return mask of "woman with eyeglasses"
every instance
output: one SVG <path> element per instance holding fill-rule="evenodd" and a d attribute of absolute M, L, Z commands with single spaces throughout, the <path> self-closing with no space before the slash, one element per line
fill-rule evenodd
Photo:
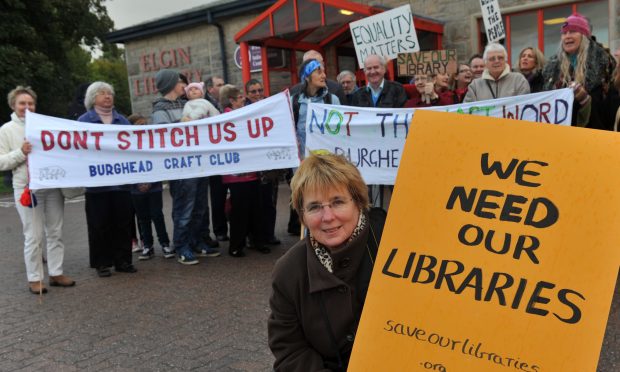
<path fill-rule="evenodd" d="M 245 85 L 246 94 L 247 96 L 245 100 L 245 105 L 249 105 L 265 98 L 264 94 L 264 90 L 262 85 L 260 81 L 256 79 L 250 79 Z"/>
<path fill-rule="evenodd" d="M 231 208 L 229 217 L 230 231 L 229 255 L 238 258 L 245 256 L 246 241 L 250 238 L 251 247 L 264 254 L 272 252 L 269 247 L 264 246 L 265 238 L 262 231 L 261 216 L 260 181 L 258 171 L 238 174 L 222 175 L 222 182 L 229 187 Z M 227 84 L 220 89 L 220 104 L 224 109 L 225 113 L 244 107 L 245 98 L 240 90 L 233 85 Z"/>
<path fill-rule="evenodd" d="M 470 66 L 467 64 L 463 63 L 458 65 L 457 73 L 455 79 L 454 92 L 457 97 L 459 103 L 463 102 L 463 100 L 467 92 L 468 88 L 471 83 L 473 79 L 473 75 Z"/>
<path fill-rule="evenodd" d="M 131 194 L 129 185 L 113 185 L 115 186 L 87 187 L 85 197 L 85 206 L 88 234 L 90 261 L 90 267 L 95 268 L 99 277 L 111 277 L 111 267 L 115 267 L 115 272 L 134 273 L 138 270 L 132 265 L 131 226 L 133 219 Z M 129 120 L 114 109 L 114 99 L 115 95 L 113 87 L 105 82 L 98 81 L 91 84 L 87 89 L 85 97 L 85 106 L 88 111 L 77 119 L 77 121 L 91 123 L 97 125 L 130 125 Z"/>
<path fill-rule="evenodd" d="M 483 58 L 486 66 L 482 74 L 481 78 L 473 80 L 469 86 L 463 102 L 473 102 L 515 96 L 526 94 L 530 93 L 529 83 L 522 74 L 511 72 L 510 67 L 507 62 L 507 53 L 505 48 L 501 44 L 495 43 L 490 43 L 485 48 Z"/>
<path fill-rule="evenodd" d="M 309 232 L 305 239 L 298 242 L 276 263 L 272 276 L 271 314 L 268 321 L 268 339 L 270 348 L 275 357 L 274 371 L 346 371 L 367 291 L 383 229 L 386 213 L 381 209 L 369 207 L 367 187 L 356 167 L 343 156 L 330 154 L 324 155 L 312 154 L 303 161 L 291 181 L 292 195 L 292 204 Z"/>

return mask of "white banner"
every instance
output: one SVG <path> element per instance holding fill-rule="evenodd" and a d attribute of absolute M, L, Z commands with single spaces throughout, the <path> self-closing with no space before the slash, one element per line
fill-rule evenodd
<path fill-rule="evenodd" d="M 420 50 L 410 5 L 407 4 L 373 16 L 367 17 L 349 24 L 353 42 L 357 56 L 358 64 L 362 69 L 364 65 L 364 59 L 369 55 L 375 54 L 383 56 L 388 59 L 393 59 L 397 57 L 399 53 L 407 53 L 416 52 Z"/>
<path fill-rule="evenodd" d="M 506 37 L 505 30 L 499 5 L 498 0 L 480 0 L 482 15 L 488 42 L 496 42 Z"/>
<path fill-rule="evenodd" d="M 30 188 L 37 189 L 64 187 L 117 185 L 189 178 L 295 167 L 299 166 L 298 150 L 288 95 L 286 91 L 243 108 L 213 117 L 191 122 L 143 126 L 91 124 L 56 118 L 28 112 L 26 118 L 26 138 L 34 146 L 29 158 Z"/>
<path fill-rule="evenodd" d="M 394 184 L 404 145 L 415 109 L 410 108 L 400 109 L 367 108 L 309 103 L 306 122 L 306 152 L 323 150 L 347 156 L 358 168 L 367 184 Z M 563 125 L 570 125 L 572 118 L 573 94 L 571 89 L 556 90 L 519 96 L 455 105 L 424 108 L 424 110 L 442 111 L 493 117 L 523 120 Z"/>

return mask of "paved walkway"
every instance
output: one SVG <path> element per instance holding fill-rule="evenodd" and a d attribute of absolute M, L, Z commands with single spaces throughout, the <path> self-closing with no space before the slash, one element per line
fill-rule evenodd
<path fill-rule="evenodd" d="M 83 200 L 66 204 L 64 235 L 66 247 L 64 271 L 79 283 L 75 288 L 48 288 L 49 293 L 41 298 L 28 293 L 22 251 L 23 239 L 20 222 L 10 197 L 0 197 L 0 347 L 0 371 L 184 371 L 189 370 L 212 371 L 269 371 L 273 360 L 266 342 L 266 325 L 270 287 L 270 273 L 274 263 L 296 239 L 286 234 L 288 187 L 282 186 L 280 192 L 277 234 L 284 243 L 267 256 L 251 250 L 244 259 L 235 259 L 225 254 L 216 258 L 202 258 L 199 265 L 185 266 L 163 258 L 159 249 L 154 259 L 147 261 L 134 261 L 139 272 L 135 274 L 114 273 L 111 278 L 98 278 L 93 270 L 88 268 L 88 252 Z M 620 372 L 620 287 L 617 287 L 598 372 Z M 164 192 L 165 216 L 170 216 L 170 196 Z M 222 251 L 226 252 L 227 246 L 223 244 Z M 168 219 L 169 233 L 172 225 Z"/>

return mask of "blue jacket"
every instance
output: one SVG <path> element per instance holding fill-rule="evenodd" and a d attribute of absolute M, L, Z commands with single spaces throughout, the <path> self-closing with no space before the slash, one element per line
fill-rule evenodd
<path fill-rule="evenodd" d="M 128 185 L 117 185 L 113 186 L 93 187 L 86 188 L 86 192 L 93 193 L 105 192 L 114 191 L 128 191 L 130 190 Z M 101 119 L 94 109 L 91 109 L 79 117 L 77 121 L 82 122 L 97 124 L 103 124 Z M 132 125 L 124 116 L 120 114 L 115 110 L 112 111 L 113 119 L 111 124 L 116 125 Z"/>

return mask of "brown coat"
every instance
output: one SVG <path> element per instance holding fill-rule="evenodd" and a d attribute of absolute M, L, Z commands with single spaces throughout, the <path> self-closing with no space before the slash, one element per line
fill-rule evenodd
<path fill-rule="evenodd" d="M 270 301 L 271 313 L 268 323 L 269 346 L 276 358 L 274 365 L 275 371 L 323 371 L 338 370 L 338 357 L 336 348 L 327 327 L 328 321 L 341 356 L 344 371 L 348 362 L 366 294 L 374 260 L 385 220 L 385 211 L 372 209 L 367 227 L 373 225 L 373 234 L 368 227 L 346 246 L 332 253 L 333 267 L 334 273 L 330 273 L 320 263 L 310 245 L 309 238 L 297 243 L 277 262 L 272 275 L 273 281 Z M 323 300 L 328 320 L 324 315 L 321 302 Z"/>

